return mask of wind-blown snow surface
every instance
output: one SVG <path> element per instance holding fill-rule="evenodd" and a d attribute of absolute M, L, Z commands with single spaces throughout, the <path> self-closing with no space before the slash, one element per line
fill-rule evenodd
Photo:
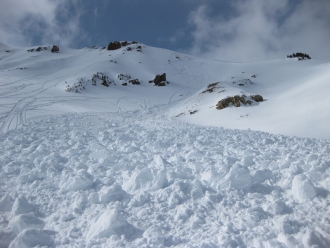
<path fill-rule="evenodd" d="M 61 247 L 303 247 L 330 247 L 330 148 L 327 107 L 330 102 L 323 97 L 327 95 L 329 72 L 325 69 L 330 63 L 323 61 L 307 61 L 283 60 L 249 64 L 237 64 L 203 60 L 165 50 L 142 46 L 142 52 L 119 50 L 111 52 L 97 49 L 74 50 L 61 48 L 59 55 L 48 51 L 30 52 L 20 48 L 12 48 L 1 45 L 1 78 L 0 191 L 0 247 L 31 247 L 36 246 Z M 261 94 L 267 101 L 240 108 L 215 109 L 215 104 L 223 98 L 235 94 Z M 95 72 L 102 72 L 115 81 L 109 87 L 88 85 L 79 93 L 65 92 L 66 84 L 71 86 L 82 78 L 88 81 Z M 148 81 L 164 71 L 170 83 L 164 87 L 151 86 Z M 141 85 L 122 86 L 117 76 L 122 73 L 142 81 Z M 209 83 L 220 82 L 216 91 L 203 93 Z M 230 127 L 240 129 L 227 129 L 219 126 Z M 271 132 L 253 131 L 247 128 Z M 198 110 L 193 115 L 188 112 Z"/>

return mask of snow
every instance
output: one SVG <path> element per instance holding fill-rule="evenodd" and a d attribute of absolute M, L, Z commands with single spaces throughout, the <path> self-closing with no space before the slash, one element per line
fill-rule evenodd
<path fill-rule="evenodd" d="M 329 195 L 330 189 L 330 143 L 328 85 L 330 75 L 328 70 L 329 62 L 320 60 L 300 61 L 289 59 L 251 63 L 229 63 L 202 59 L 162 49 L 142 45 L 142 52 L 118 50 L 86 49 L 76 50 L 60 47 L 60 53 L 53 54 L 49 51 L 29 52 L 25 49 L 0 46 L 0 128 L 0 247 L 259 247 L 330 247 Z M 214 106 L 226 96 L 261 94 L 267 101 L 218 110 Z M 105 73 L 113 82 L 106 88 L 98 82 L 95 87 L 88 81 L 97 72 Z M 163 87 L 152 86 L 148 81 L 165 71 L 169 84 Z M 140 80 L 141 84 L 122 86 L 118 74 L 126 74 Z M 87 85 L 77 93 L 65 91 L 66 85 L 73 85 L 83 77 Z M 219 82 L 213 92 L 204 92 L 213 82 Z"/>

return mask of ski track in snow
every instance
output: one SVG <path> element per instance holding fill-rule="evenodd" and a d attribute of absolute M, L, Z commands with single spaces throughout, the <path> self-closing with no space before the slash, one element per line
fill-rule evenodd
<path fill-rule="evenodd" d="M 232 247 L 292 247 L 301 245 L 308 246 L 329 247 L 330 235 L 329 202 L 330 178 L 330 142 L 326 140 L 307 139 L 270 134 L 262 132 L 197 126 L 141 112 L 130 113 L 84 113 L 28 119 L 21 129 L 0 134 L 0 150 L 4 152 L 1 157 L 0 190 L 0 247 L 5 247 L 11 242 L 13 247 L 40 245 L 62 247 Z M 33 102 L 22 101 L 16 108 L 22 109 Z"/>

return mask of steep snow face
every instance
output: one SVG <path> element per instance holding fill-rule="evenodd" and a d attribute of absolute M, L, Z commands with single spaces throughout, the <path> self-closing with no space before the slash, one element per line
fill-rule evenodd
<path fill-rule="evenodd" d="M 60 47 L 60 53 L 51 53 L 49 47 L 36 50 L 0 46 L 0 247 L 32 247 L 37 246 L 60 247 L 305 247 L 330 247 L 329 207 L 330 203 L 330 136 L 327 92 L 329 77 L 329 61 L 299 61 L 288 59 L 248 64 L 211 61 L 135 43 L 130 52 L 126 48 L 110 51 L 98 48 L 75 50 Z M 220 110 L 215 109 L 218 101 L 228 97 L 245 95 L 249 101 L 257 93 L 266 100 L 236 107 L 231 104 Z M 148 82 L 158 74 L 166 73 L 166 82 L 160 87 Z"/>
<path fill-rule="evenodd" d="M 12 48 L 0 45 L 0 82 L 1 92 L 0 99 L 1 131 L 3 132 L 23 126 L 26 120 L 31 117 L 62 113 L 103 112 L 160 111 L 184 121 L 201 125 L 231 128 L 259 130 L 273 133 L 304 137 L 330 139 L 330 131 L 328 125 L 330 118 L 327 110 L 330 106 L 328 98 L 330 73 L 328 69 L 330 65 L 329 61 L 314 60 L 302 61 L 287 59 L 253 63 L 229 63 L 202 59 L 162 49 L 149 47 L 142 44 L 133 44 L 129 52 L 126 47 L 112 51 L 99 48 L 75 50 L 61 47 L 59 53 L 50 53 L 51 47 L 42 47 L 38 53 L 35 48 Z M 251 106 L 231 107 L 218 111 L 215 107 L 218 101 L 227 97 L 244 94 L 248 96 L 256 94 L 262 95 L 265 101 Z M 164 87 L 158 87 L 148 81 L 155 79 L 155 75 L 166 73 L 168 84 Z M 201 94 L 208 85 L 219 81 L 220 88 L 212 92 Z M 92 81 L 95 74 L 107 76 L 107 86 L 102 85 L 101 77 Z M 129 84 L 129 79 L 139 79 L 140 85 Z"/>

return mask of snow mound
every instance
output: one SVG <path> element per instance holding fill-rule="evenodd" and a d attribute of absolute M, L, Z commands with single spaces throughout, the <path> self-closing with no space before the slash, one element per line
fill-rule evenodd
<path fill-rule="evenodd" d="M 230 170 L 227 175 L 223 178 L 223 180 L 219 182 L 219 188 L 224 189 L 234 188 L 235 189 L 248 189 L 252 186 L 252 182 L 250 172 L 248 168 L 243 166 L 239 164 L 235 164 Z"/>
<path fill-rule="evenodd" d="M 34 205 L 29 203 L 27 199 L 23 196 L 19 196 L 15 201 L 12 208 L 11 214 L 12 216 L 16 216 L 21 214 L 33 212 L 35 208 L 35 206 Z"/>
<path fill-rule="evenodd" d="M 85 190 L 91 188 L 93 184 L 93 180 L 91 175 L 87 172 L 84 170 L 80 170 L 75 174 L 77 175 L 64 176 L 63 181 L 64 181 L 62 185 L 60 186 L 64 189 L 71 191 L 81 190 Z"/>
<path fill-rule="evenodd" d="M 87 242 L 90 242 L 94 239 L 110 238 L 113 234 L 119 236 L 124 235 L 125 239 L 130 239 L 136 231 L 135 227 L 126 221 L 124 217 L 118 208 L 112 210 L 108 210 L 101 214 L 95 223 L 91 224 L 88 232 L 86 238 Z"/>
<path fill-rule="evenodd" d="M 21 233 L 22 231 L 28 228 L 38 228 L 42 229 L 45 225 L 44 221 L 40 220 L 39 218 L 35 217 L 33 213 L 29 213 L 27 214 L 23 214 L 16 216 L 10 220 L 8 226 L 12 228 L 16 233 L 17 234 Z"/>
<path fill-rule="evenodd" d="M 2 212 L 11 211 L 12 207 L 14 203 L 13 199 L 7 194 L 0 200 L 0 211 Z"/>
<path fill-rule="evenodd" d="M 46 231 L 38 229 L 26 229 L 22 232 L 10 243 L 9 248 L 28 248 L 38 246 L 43 246 L 50 247 L 53 245 L 53 241 L 50 236 L 50 234 Z"/>
<path fill-rule="evenodd" d="M 300 175 L 295 176 L 292 182 L 292 193 L 295 198 L 297 200 L 302 202 L 308 200 L 312 200 L 317 194 L 317 192 L 313 184 L 310 180 L 310 179 L 305 176 L 305 175 L 302 174 Z"/>

